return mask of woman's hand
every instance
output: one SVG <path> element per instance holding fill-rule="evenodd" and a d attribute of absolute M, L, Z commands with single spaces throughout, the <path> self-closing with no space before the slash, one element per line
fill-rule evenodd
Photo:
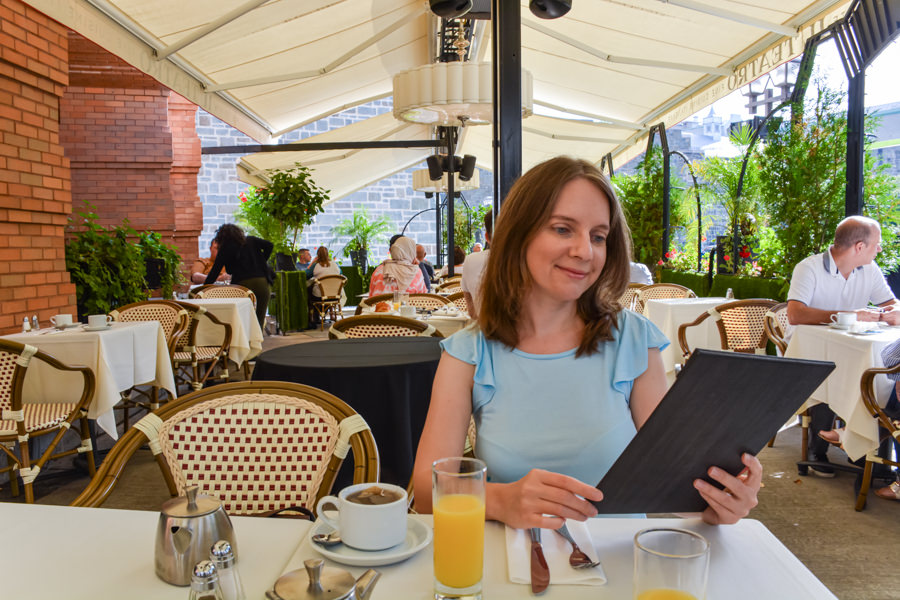
<path fill-rule="evenodd" d="M 717 467 L 711 467 L 708 471 L 709 476 L 714 480 L 725 486 L 724 491 L 700 479 L 694 480 L 694 486 L 709 505 L 701 516 L 705 523 L 714 525 L 725 524 L 732 524 L 749 514 L 750 510 L 758 504 L 757 495 L 761 486 L 762 472 L 762 465 L 755 456 L 745 453 L 742 457 L 742 461 L 746 468 L 735 477 Z"/>
<path fill-rule="evenodd" d="M 552 529 L 560 527 L 566 518 L 583 521 L 597 514 L 597 509 L 587 500 L 600 501 L 604 496 L 598 489 L 569 476 L 533 468 L 526 476 L 515 482 L 508 484 L 488 484 L 488 511 L 487 518 L 501 521 L 514 528 L 529 528 L 534 527 Z"/>

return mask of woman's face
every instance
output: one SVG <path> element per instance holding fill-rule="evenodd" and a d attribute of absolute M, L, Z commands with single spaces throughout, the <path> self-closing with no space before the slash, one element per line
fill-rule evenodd
<path fill-rule="evenodd" d="M 610 211 L 608 198 L 593 184 L 582 177 L 568 182 L 563 188 L 549 219 L 538 231 L 526 250 L 526 263 L 533 280 L 532 295 L 565 302 L 577 300 L 599 277 L 606 260 L 606 239 L 610 230 Z"/>

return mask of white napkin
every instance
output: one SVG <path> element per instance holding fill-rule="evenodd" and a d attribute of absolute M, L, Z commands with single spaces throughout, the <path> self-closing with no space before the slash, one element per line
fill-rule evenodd
<path fill-rule="evenodd" d="M 559 584 L 582 585 L 606 585 L 607 578 L 601 564 L 593 568 L 576 570 L 569 565 L 568 560 L 572 546 L 560 535 L 553 530 L 541 529 L 541 543 L 550 573 L 550 585 Z M 531 538 L 528 530 L 516 529 L 506 526 L 506 541 L 509 578 L 512 583 L 531 584 Z M 591 539 L 586 523 L 567 519 L 567 527 L 580 549 L 595 561 L 599 559 Z"/>

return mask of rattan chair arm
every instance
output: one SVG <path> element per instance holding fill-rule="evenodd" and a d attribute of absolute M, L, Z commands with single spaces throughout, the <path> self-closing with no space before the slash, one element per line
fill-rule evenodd
<path fill-rule="evenodd" d="M 696 318 L 693 322 L 680 324 L 678 328 L 678 339 L 679 345 L 682 351 L 682 356 L 685 358 L 689 357 L 691 352 L 686 337 L 686 332 L 687 328 L 699 325 L 701 323 L 711 315 L 707 312 L 704 312 Z"/>
<path fill-rule="evenodd" d="M 87 507 L 100 507 L 117 485 L 122 472 L 132 455 L 144 444 L 148 441 L 146 435 L 135 427 L 127 431 L 118 441 L 105 459 L 95 475 L 80 495 L 73 500 L 70 506 Z"/>
<path fill-rule="evenodd" d="M 877 376 L 883 374 L 893 374 L 900 373 L 900 362 L 892 367 L 871 368 L 864 371 L 861 377 L 860 384 L 861 396 L 867 411 L 879 421 L 880 425 L 889 431 L 894 432 L 897 428 L 894 424 L 892 419 L 883 411 L 882 407 L 878 404 L 874 387 L 874 381 Z"/>
<path fill-rule="evenodd" d="M 84 379 L 84 386 L 80 400 L 77 402 L 75 410 L 86 409 L 93 397 L 96 386 L 96 378 L 94 372 L 89 367 L 80 365 L 68 365 L 60 361 L 54 357 L 40 350 L 32 357 L 41 360 L 57 370 L 72 372 L 80 372 Z M 13 410 L 22 410 L 21 404 L 23 400 L 21 394 L 14 395 L 13 402 Z M 18 396 L 18 406 L 16 406 L 16 396 Z"/>

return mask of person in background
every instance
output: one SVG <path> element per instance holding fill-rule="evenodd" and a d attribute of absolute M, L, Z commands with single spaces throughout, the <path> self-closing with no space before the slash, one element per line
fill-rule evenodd
<path fill-rule="evenodd" d="M 900 373 L 886 375 L 890 380 L 894 381 L 894 386 L 889 399 L 884 408 L 885 414 L 900 427 L 900 402 L 898 398 L 900 394 Z M 900 339 L 884 348 L 881 355 L 884 366 L 890 369 L 900 363 Z M 875 494 L 882 498 L 896 501 L 900 500 L 900 480 L 896 480 L 888 486 L 875 490 Z M 900 457 L 900 439 L 893 439 L 895 456 Z"/>
<path fill-rule="evenodd" d="M 422 271 L 416 263 L 415 242 L 410 238 L 399 235 L 390 247 L 391 259 L 385 260 L 374 269 L 370 282 L 369 297 L 398 290 L 407 293 L 427 293 L 427 289 Z"/>
<path fill-rule="evenodd" d="M 213 283 L 224 268 L 231 276 L 233 284 L 244 286 L 252 291 L 256 297 L 256 314 L 261 328 L 264 328 L 266 312 L 270 296 L 272 271 L 267 262 L 273 250 L 273 243 L 253 236 L 246 236 L 241 228 L 233 224 L 223 224 L 217 231 L 214 241 L 218 244 L 218 252 L 213 265 L 204 283 Z"/>
<path fill-rule="evenodd" d="M 310 306 L 314 302 L 320 301 L 322 296 L 321 288 L 316 280 L 326 275 L 341 275 L 340 269 L 336 263 L 330 257 L 328 250 L 325 246 L 321 246 L 317 249 L 317 253 L 310 266 L 306 271 L 307 285 L 310 289 Z M 318 325 L 318 314 L 314 312 L 311 327 Z"/>
<path fill-rule="evenodd" d="M 215 262 L 218 250 L 218 245 L 214 239 L 210 243 L 210 258 L 198 258 L 194 263 L 191 270 L 191 281 L 195 284 L 203 284 L 206 280 L 207 275 Z M 229 282 L 230 276 L 226 273 L 221 273 L 217 279 L 218 282 Z"/>
<path fill-rule="evenodd" d="M 454 265 L 454 275 L 461 275 L 463 272 L 463 267 L 466 257 L 465 253 L 459 246 L 455 246 L 453 255 Z M 448 265 L 444 265 L 440 270 L 437 275 L 438 278 L 446 277 L 449 273 L 449 269 Z"/>
<path fill-rule="evenodd" d="M 630 276 L 629 283 L 638 283 L 648 285 L 653 283 L 652 275 L 648 267 L 642 263 L 630 262 Z"/>
<path fill-rule="evenodd" d="M 473 246 L 472 252 L 475 253 L 481 252 L 483 249 L 483 247 L 481 243 L 475 243 Z"/>
<path fill-rule="evenodd" d="M 466 257 L 461 281 L 461 285 L 470 318 L 475 319 L 477 316 L 481 300 L 480 292 L 482 276 L 490 254 L 490 246 L 493 228 L 493 216 L 492 209 L 489 209 L 484 216 L 483 222 L 485 239 L 488 249 L 481 252 L 474 252 Z"/>
<path fill-rule="evenodd" d="M 298 251 L 297 270 L 301 270 L 305 271 L 310 267 L 311 263 L 311 254 L 309 249 L 303 248 Z"/>
<path fill-rule="evenodd" d="M 646 317 L 619 308 L 617 301 L 626 288 L 629 276 L 630 234 L 622 208 L 608 179 L 589 161 L 560 157 L 538 164 L 516 182 L 505 199 L 503 215 L 498 220 L 482 285 L 482 303 L 477 325 L 465 328 L 440 342 L 443 350 L 434 380 L 430 406 L 416 456 L 413 479 L 415 490 L 430 490 L 432 463 L 442 457 L 461 456 L 471 417 L 477 428 L 476 456 L 487 464 L 485 516 L 516 528 L 557 528 L 568 518 L 583 520 L 598 514 L 591 501 L 602 501 L 603 493 L 595 487 L 660 402 L 668 387 L 660 352 L 669 342 Z M 713 466 L 707 472 L 724 490 L 697 478 L 692 484 L 708 504 L 701 517 L 709 524 L 735 523 L 756 505 L 763 469 L 755 456 L 743 454 L 744 469 L 737 477 Z M 418 513 L 431 513 L 431 493 L 415 494 Z"/>
<path fill-rule="evenodd" d="M 434 270 L 433 266 L 426 258 L 426 251 L 424 246 L 420 244 L 416 244 L 416 259 L 422 272 L 428 292 L 431 292 L 432 286 L 432 281 L 434 277 Z"/>
<path fill-rule="evenodd" d="M 891 325 L 900 323 L 900 306 L 874 259 L 881 248 L 881 229 L 877 221 L 863 216 L 850 216 L 841 221 L 836 228 L 833 244 L 823 253 L 811 256 L 798 263 L 793 272 L 787 299 L 788 303 L 787 315 L 791 325 L 806 324 L 830 324 L 832 315 L 840 311 L 855 311 L 859 321 L 884 321 Z M 809 452 L 817 462 L 828 463 L 827 451 L 835 414 L 827 404 L 822 403 L 809 408 L 810 418 Z M 834 469 L 826 466 L 810 467 L 813 474 L 823 477 L 835 477 Z M 869 304 L 875 305 L 878 309 L 867 308 Z"/>

